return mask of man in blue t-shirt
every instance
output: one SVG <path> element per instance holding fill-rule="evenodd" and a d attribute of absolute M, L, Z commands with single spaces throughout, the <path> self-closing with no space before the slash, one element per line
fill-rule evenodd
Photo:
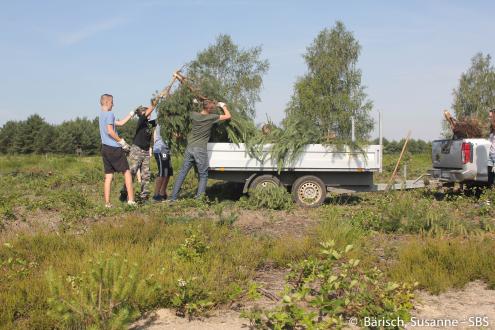
<path fill-rule="evenodd" d="M 124 139 L 118 136 L 115 127 L 125 125 L 133 116 L 135 112 L 130 112 L 123 120 L 115 120 L 115 115 L 111 112 L 113 107 L 113 96 L 108 94 L 103 94 L 100 99 L 101 110 L 99 118 L 99 126 L 102 145 L 101 151 L 104 167 L 105 176 L 104 185 L 104 191 L 105 207 L 111 207 L 110 196 L 111 185 L 114 173 L 117 172 L 124 174 L 125 184 L 128 194 L 128 205 L 135 206 L 132 178 L 126 156 L 126 152 L 131 148 Z"/>

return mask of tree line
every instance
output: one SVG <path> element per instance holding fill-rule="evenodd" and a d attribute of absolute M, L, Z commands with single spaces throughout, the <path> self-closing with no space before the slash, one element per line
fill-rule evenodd
<path fill-rule="evenodd" d="M 18 121 L 7 121 L 0 129 L 0 154 L 44 154 L 48 153 L 61 154 L 75 154 L 80 153 L 84 155 L 94 155 L 99 153 L 101 144 L 98 119 L 78 118 L 55 125 L 47 122 L 40 116 L 36 114 L 29 116 L 26 120 Z M 427 153 L 431 151 L 431 143 L 423 140 L 410 140 L 408 146 L 408 151 L 414 154 L 421 153 Z M 118 127 L 119 135 L 124 137 L 128 141 L 132 141 L 136 125 L 136 120 L 134 119 L 122 127 Z M 384 153 L 398 153 L 402 148 L 404 140 L 398 141 L 390 141 L 383 138 L 384 149 Z M 378 143 L 378 139 L 371 142 Z"/>
<path fill-rule="evenodd" d="M 418 154 L 431 153 L 431 141 L 427 141 L 420 139 L 410 139 L 407 146 L 407 151 L 412 154 Z M 400 153 L 405 143 L 405 138 L 398 141 L 393 140 L 389 140 L 383 137 L 383 154 L 393 154 Z M 379 139 L 376 139 L 371 143 L 375 144 L 379 144 Z"/>
<path fill-rule="evenodd" d="M 76 154 L 93 155 L 99 153 L 101 143 L 98 119 L 78 118 L 56 125 L 48 123 L 40 116 L 36 114 L 29 116 L 26 120 L 18 121 L 7 121 L 0 129 L 0 154 L 44 154 L 48 153 L 61 154 Z M 118 128 L 119 134 L 127 140 L 132 140 L 136 125 L 136 119 L 128 123 L 124 126 Z"/>

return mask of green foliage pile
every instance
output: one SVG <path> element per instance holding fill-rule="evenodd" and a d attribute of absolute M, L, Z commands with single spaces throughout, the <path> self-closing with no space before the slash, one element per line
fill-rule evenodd
<path fill-rule="evenodd" d="M 261 186 L 251 190 L 249 193 L 249 197 L 241 202 L 242 206 L 252 209 L 261 209 L 284 210 L 289 210 L 295 207 L 290 194 L 285 187 L 281 186 L 269 185 L 265 187 L 261 187 Z"/>
<path fill-rule="evenodd" d="M 267 329 L 341 329 L 348 326 L 350 318 L 357 318 L 358 322 L 362 322 L 366 317 L 391 320 L 400 319 L 407 323 L 410 319 L 410 311 L 413 306 L 413 293 L 414 285 L 387 281 L 382 272 L 376 268 L 366 270 L 360 269 L 360 260 L 346 257 L 353 245 L 349 245 L 343 250 L 334 249 L 334 241 L 322 243 L 321 258 L 311 257 L 293 266 L 287 278 L 288 282 L 282 299 L 283 305 L 273 310 L 256 310 L 246 314 L 256 328 Z"/>
<path fill-rule="evenodd" d="M 220 35 L 214 44 L 199 53 L 196 58 L 188 64 L 184 73 L 187 77 L 187 85 L 182 84 L 168 97 L 160 101 L 158 105 L 159 121 L 162 126 L 163 137 L 170 143 L 175 150 L 184 150 L 187 134 L 190 130 L 190 122 L 189 115 L 191 111 L 201 112 L 201 95 L 211 100 L 225 102 L 232 114 L 232 120 L 218 124 L 214 129 L 210 141 L 219 142 L 245 143 L 251 146 L 250 140 L 258 133 L 253 120 L 255 112 L 255 104 L 259 99 L 259 95 L 262 85 L 262 77 L 268 69 L 268 61 L 260 59 L 261 47 L 255 47 L 248 49 L 240 49 L 228 35 Z M 198 103 L 192 102 L 195 97 Z M 254 149 L 250 148 L 254 155 Z"/>

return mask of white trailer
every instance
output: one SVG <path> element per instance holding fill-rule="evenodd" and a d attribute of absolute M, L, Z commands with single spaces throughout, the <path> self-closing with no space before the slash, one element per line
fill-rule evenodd
<path fill-rule="evenodd" d="M 369 191 L 378 191 L 385 190 L 386 184 L 373 184 L 373 174 L 382 170 L 382 145 L 368 145 L 363 151 L 351 150 L 348 146 L 342 149 L 316 144 L 307 145 L 298 158 L 293 162 L 285 165 L 279 170 L 277 164 L 269 156 L 270 145 L 265 145 L 263 149 L 263 162 L 249 155 L 244 144 L 219 143 L 209 143 L 208 148 L 209 164 L 210 162 L 209 174 L 210 178 L 226 181 L 244 183 L 244 193 L 259 186 L 274 185 L 282 185 L 290 189 L 295 202 L 302 206 L 309 207 L 315 207 L 321 205 L 324 201 L 328 191 L 346 192 Z M 395 184 L 392 189 L 405 189 L 424 187 L 423 182 L 410 180 L 404 184 Z"/>
<path fill-rule="evenodd" d="M 379 113 L 379 145 L 367 145 L 361 150 L 354 150 L 347 146 L 340 148 L 318 144 L 308 144 L 293 163 L 287 163 L 279 170 L 277 163 L 270 158 L 270 144 L 263 147 L 261 161 L 249 155 L 244 144 L 220 143 L 208 143 L 209 171 L 210 178 L 226 181 L 242 183 L 244 187 L 244 193 L 259 186 L 274 185 L 281 185 L 290 189 L 294 200 L 298 204 L 305 207 L 315 207 L 320 205 L 324 202 L 328 191 L 342 193 L 382 191 L 388 189 L 411 189 L 424 187 L 425 183 L 419 178 L 415 180 L 409 180 L 389 186 L 385 184 L 375 184 L 373 178 L 374 173 L 382 171 L 383 154 L 381 113 Z M 354 141 L 354 118 L 351 118 L 351 136 Z"/>

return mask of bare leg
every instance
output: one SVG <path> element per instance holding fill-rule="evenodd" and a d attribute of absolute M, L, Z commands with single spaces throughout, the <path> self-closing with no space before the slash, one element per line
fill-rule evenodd
<path fill-rule="evenodd" d="M 156 180 L 154 194 L 155 196 L 160 194 L 161 190 L 162 183 L 164 178 L 162 177 L 157 177 Z"/>
<path fill-rule="evenodd" d="M 159 193 L 160 195 L 165 196 L 167 195 L 166 190 L 167 192 L 168 181 L 169 183 L 170 176 L 169 176 L 162 178 L 162 182 Z"/>
<path fill-rule="evenodd" d="M 132 176 L 130 170 L 126 170 L 124 173 L 125 186 L 126 186 L 127 191 L 128 201 L 134 201 L 134 196 L 133 187 Z"/>
<path fill-rule="evenodd" d="M 105 174 L 104 187 L 104 198 L 105 202 L 107 205 L 110 204 L 110 195 L 111 185 L 113 177 L 113 174 L 109 173 L 111 174 Z"/>

